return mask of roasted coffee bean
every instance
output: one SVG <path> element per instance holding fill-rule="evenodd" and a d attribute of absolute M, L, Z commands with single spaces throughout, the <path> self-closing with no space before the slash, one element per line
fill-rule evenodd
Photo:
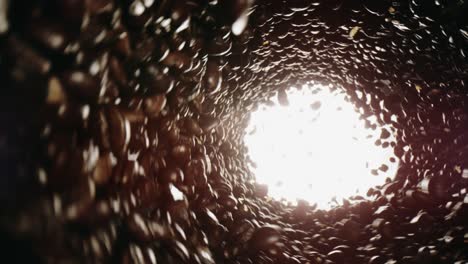
<path fill-rule="evenodd" d="M 15 75 L 14 78 L 20 81 L 26 78 L 28 74 L 36 74 L 43 75 L 47 74 L 50 70 L 51 66 L 51 62 L 36 51 L 26 43 L 21 40 L 12 34 L 7 40 L 7 49 L 8 51 L 7 56 L 11 56 L 15 66 L 18 67 L 21 72 L 17 72 L 13 73 Z"/>
<path fill-rule="evenodd" d="M 260 197 L 265 197 L 268 193 L 268 186 L 263 184 L 256 184 L 255 189 L 255 193 Z"/>
<path fill-rule="evenodd" d="M 84 217 L 89 210 L 93 203 L 95 196 L 95 183 L 91 180 L 82 180 L 79 185 L 75 187 L 74 191 L 67 195 L 71 196 L 67 199 L 69 203 L 65 205 L 64 214 L 66 219 L 70 221 L 75 221 Z"/>
<path fill-rule="evenodd" d="M 204 116 L 200 118 L 199 123 L 202 130 L 206 132 L 210 132 L 219 124 L 219 120 L 210 116 Z"/>
<path fill-rule="evenodd" d="M 335 262 L 336 263 L 340 263 L 344 262 L 345 258 L 344 253 L 340 250 L 333 250 L 327 254 L 327 258 Z"/>
<path fill-rule="evenodd" d="M 185 184 L 190 185 L 194 185 L 196 184 L 200 186 L 204 186 L 207 182 L 206 166 L 204 161 L 201 159 L 191 159 L 185 166 L 184 172 L 185 180 Z"/>
<path fill-rule="evenodd" d="M 280 228 L 277 226 L 263 226 L 255 230 L 250 241 L 250 245 L 252 246 L 253 250 L 267 250 L 271 248 L 275 244 L 280 241 Z"/>
<path fill-rule="evenodd" d="M 245 11 L 249 8 L 252 3 L 252 1 L 238 0 L 230 0 L 218 4 L 220 9 L 218 13 L 216 13 L 222 17 L 219 17 L 229 23 L 233 23 L 241 17 Z"/>
<path fill-rule="evenodd" d="M 199 136 L 203 134 L 203 130 L 202 129 L 196 120 L 192 118 L 186 118 L 184 121 L 185 127 L 189 132 L 197 136 Z"/>
<path fill-rule="evenodd" d="M 152 116 L 158 115 L 163 109 L 165 107 L 167 100 L 165 96 L 166 95 L 160 94 L 159 95 L 155 95 L 144 99 L 144 108 L 147 115 Z"/>
<path fill-rule="evenodd" d="M 189 1 L 176 0 L 173 4 L 172 3 L 171 23 L 174 29 L 178 32 L 179 32 L 189 27 L 190 19 L 190 12 L 193 7 L 196 7 L 197 3 Z M 187 24 L 189 25 L 182 25 L 184 24 L 188 23 Z"/>
<path fill-rule="evenodd" d="M 162 61 L 162 64 L 173 69 L 183 71 L 189 69 L 190 65 L 190 58 L 185 54 L 181 52 L 177 51 L 172 51 L 174 52 L 170 52 Z"/>
<path fill-rule="evenodd" d="M 111 75 L 116 82 L 120 87 L 125 87 L 129 84 L 127 84 L 128 81 L 127 74 L 124 69 L 121 62 L 118 58 L 112 56 L 109 60 L 109 70 Z"/>
<path fill-rule="evenodd" d="M 5 0 L 0 2 L 0 34 L 3 34 L 8 31 L 9 28 L 8 15 L 9 1 Z"/>
<path fill-rule="evenodd" d="M 48 82 L 47 89 L 47 93 L 46 102 L 49 104 L 56 105 L 60 105 L 65 103 L 66 99 L 66 95 L 62 85 L 59 80 L 55 77 L 51 77 Z"/>
<path fill-rule="evenodd" d="M 145 263 L 154 264 L 158 263 L 158 261 L 156 256 L 152 248 L 150 247 L 146 247 L 140 246 L 136 244 L 130 244 L 123 252 L 122 257 L 120 260 L 121 263 L 130 264 L 141 264 Z"/>
<path fill-rule="evenodd" d="M 184 179 L 184 175 L 182 170 L 178 168 L 168 167 L 164 169 L 158 177 L 161 183 L 165 184 L 172 183 L 179 183 L 183 181 Z"/>
<path fill-rule="evenodd" d="M 221 32 L 220 31 L 216 37 L 209 43 L 208 54 L 211 56 L 222 56 L 226 55 L 231 51 L 232 47 L 232 43 L 229 36 L 230 34 L 231 33 L 227 31 L 227 28 L 223 28 Z"/>
<path fill-rule="evenodd" d="M 90 13 L 95 14 L 100 14 L 110 12 L 114 9 L 114 5 L 113 1 L 109 0 L 98 0 L 96 1 L 86 1 L 86 6 Z"/>
<path fill-rule="evenodd" d="M 443 199 L 447 198 L 447 193 L 450 189 L 450 184 L 448 180 L 440 176 L 438 176 L 431 178 L 427 178 L 423 180 L 420 182 L 421 190 L 426 193 L 430 195 L 435 199 Z"/>
<path fill-rule="evenodd" d="M 39 43 L 48 49 L 62 52 L 65 48 L 68 43 L 68 38 L 65 33 L 64 29 L 60 28 L 60 25 L 49 21 L 33 21 L 29 29 L 31 33 L 33 38 Z"/>
<path fill-rule="evenodd" d="M 102 154 L 97 162 L 96 166 L 93 172 L 93 178 L 94 182 L 98 185 L 102 185 L 106 184 L 109 180 L 112 174 L 113 164 L 115 161 L 115 157 L 110 153 L 104 153 L 106 154 Z"/>
<path fill-rule="evenodd" d="M 148 222 L 144 220 L 142 216 L 138 214 L 133 214 L 135 215 L 130 216 L 128 220 L 127 219 L 127 224 L 129 231 L 136 239 L 140 241 L 144 241 L 148 242 L 152 240 L 153 236 L 151 231 L 149 227 L 149 223 Z"/>
<path fill-rule="evenodd" d="M 64 86 L 74 98 L 78 98 L 83 100 L 87 100 L 96 101 L 100 94 L 101 88 L 99 83 L 96 78 L 85 72 L 79 71 L 70 71 L 72 72 L 67 72 L 63 74 L 61 78 L 61 82 Z"/>
<path fill-rule="evenodd" d="M 159 92 L 167 94 L 173 89 L 175 82 L 168 72 L 169 68 L 164 68 L 158 67 L 154 65 L 150 65 L 144 69 L 142 73 L 142 80 L 144 85 L 147 86 L 150 91 Z"/>
<path fill-rule="evenodd" d="M 99 110 L 95 112 L 92 118 L 93 125 L 93 129 L 95 132 L 95 136 L 97 141 L 102 148 L 106 150 L 111 150 L 114 155 L 118 157 L 124 154 L 130 141 L 130 135 L 131 131 L 130 124 L 123 114 L 115 107 L 107 107 Z"/>
<path fill-rule="evenodd" d="M 172 148 L 171 152 L 171 156 L 177 161 L 181 164 L 184 164 L 188 162 L 191 158 L 190 147 L 186 145 L 180 144 L 182 145 L 177 145 Z"/>
<path fill-rule="evenodd" d="M 222 75 L 220 71 L 219 67 L 217 63 L 213 61 L 208 61 L 207 66 L 205 74 L 205 85 L 207 90 L 209 94 L 214 94 L 218 92 L 221 88 L 222 84 Z"/>

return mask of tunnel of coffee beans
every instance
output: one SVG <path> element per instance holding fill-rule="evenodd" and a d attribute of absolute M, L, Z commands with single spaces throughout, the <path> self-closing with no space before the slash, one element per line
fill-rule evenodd
<path fill-rule="evenodd" d="M 304 263 L 468 263 L 468 2 L 460 0 L 157 0 L 0 0 L 0 253 L 5 263 Z M 375 148 L 390 150 L 391 156 L 378 166 L 368 168 L 381 183 L 364 190 L 364 194 L 341 197 L 332 207 L 321 208 L 312 200 L 286 201 L 272 197 L 273 186 L 258 181 L 245 139 L 253 113 L 267 106 L 294 107 L 292 89 L 312 91 L 318 86 L 340 95 L 353 107 L 368 132 L 376 134 Z M 336 159 L 322 171 L 339 169 L 349 183 L 357 176 L 347 172 L 347 155 Z M 287 183 L 298 173 L 308 174 L 307 168 L 299 170 L 289 163 L 283 163 L 280 178 Z M 325 106 L 319 92 L 309 108 L 318 111 Z M 271 143 L 284 145 L 297 139 L 279 136 L 270 138 Z M 347 136 L 347 131 L 337 131 L 333 137 Z M 286 126 L 285 119 L 277 118 L 277 126 Z M 315 137 L 305 129 L 303 140 Z M 329 143 L 339 150 L 341 140 Z M 388 175 L 389 166 L 395 167 L 395 175 Z M 328 117 L 328 123 L 342 122 Z"/>

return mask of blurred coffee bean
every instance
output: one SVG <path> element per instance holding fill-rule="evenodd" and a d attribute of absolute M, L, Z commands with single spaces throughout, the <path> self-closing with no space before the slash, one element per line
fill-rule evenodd
<path fill-rule="evenodd" d="M 157 258 L 152 248 L 150 247 L 145 247 L 135 244 L 130 244 L 123 252 L 122 257 L 119 261 L 122 263 L 129 264 L 141 264 L 145 263 L 154 264 L 158 263 Z"/>
<path fill-rule="evenodd" d="M 42 56 L 36 51 L 26 43 L 16 37 L 17 36 L 12 35 L 7 38 L 7 47 L 8 51 L 7 56 L 11 56 L 15 66 L 19 68 L 22 72 L 13 73 L 16 75 L 15 78 L 21 80 L 25 79 L 27 74 L 37 74 L 44 75 L 48 73 L 51 67 L 51 62 L 47 59 Z M 23 74 L 20 76 L 17 74 Z"/>
<path fill-rule="evenodd" d="M 118 157 L 124 154 L 130 141 L 130 124 L 125 117 L 117 108 L 113 107 L 109 107 L 98 110 L 94 113 L 92 117 L 93 127 L 96 139 L 100 146 L 105 150 L 111 150 L 114 155 Z"/>
<path fill-rule="evenodd" d="M 9 0 L 2 0 L 4 1 L 0 1 L 0 35 L 3 34 L 8 31 L 9 27 L 8 16 Z"/>
<path fill-rule="evenodd" d="M 143 84 L 147 86 L 150 91 L 159 92 L 167 94 L 173 89 L 175 83 L 172 77 L 168 74 L 169 68 L 164 68 L 158 67 L 154 65 L 150 65 L 144 69 L 142 75 L 142 80 Z"/>
<path fill-rule="evenodd" d="M 81 71 L 70 71 L 72 72 L 67 72 L 62 75 L 61 80 L 64 86 L 75 98 L 79 98 L 83 100 L 89 100 L 94 101 L 99 97 L 101 88 L 99 83 L 97 79 L 85 72 Z"/>
<path fill-rule="evenodd" d="M 205 74 L 205 83 L 208 94 L 212 94 L 216 93 L 221 89 L 222 81 L 222 75 L 220 70 L 219 67 L 216 62 L 210 61 L 207 64 L 207 66 Z"/>
<path fill-rule="evenodd" d="M 280 241 L 280 228 L 277 226 L 273 226 L 269 225 L 267 226 L 263 226 L 255 230 L 249 243 L 251 244 L 253 250 L 267 250 L 271 248 L 276 243 Z"/>
<path fill-rule="evenodd" d="M 34 39 L 40 44 L 45 47 L 51 50 L 63 52 L 65 48 L 68 43 L 68 38 L 65 31 L 58 24 L 48 21 L 42 20 L 37 21 L 32 21 L 30 26 L 29 31 Z"/>
<path fill-rule="evenodd" d="M 172 157 L 181 164 L 185 164 L 187 162 L 191 159 L 191 152 L 189 147 L 185 145 L 177 145 L 172 148 L 171 153 Z"/>
<path fill-rule="evenodd" d="M 111 153 L 107 153 L 105 154 L 100 156 L 93 173 L 93 178 L 94 182 L 98 185 L 102 185 L 106 184 L 109 180 L 112 174 L 113 162 L 113 157 Z"/>
<path fill-rule="evenodd" d="M 165 168 L 158 177 L 161 183 L 165 184 L 174 183 L 179 183 L 184 180 L 184 175 L 182 170 L 178 168 L 170 167 L 166 168 Z"/>
<path fill-rule="evenodd" d="M 154 116 L 159 114 L 165 106 L 167 101 L 165 95 L 161 94 L 157 95 L 155 95 L 144 99 L 144 108 L 147 115 Z"/>
<path fill-rule="evenodd" d="M 162 61 L 162 64 L 166 66 L 177 70 L 184 71 L 190 68 L 190 58 L 185 54 L 181 52 L 176 51 L 172 51 L 174 52 L 170 52 Z"/>

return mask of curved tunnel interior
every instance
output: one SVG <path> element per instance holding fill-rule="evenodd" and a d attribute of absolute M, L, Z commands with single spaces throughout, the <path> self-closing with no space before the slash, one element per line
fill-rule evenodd
<path fill-rule="evenodd" d="M 2 85 L 0 100 L 0 219 L 2 252 L 19 262 L 68 263 L 431 263 L 468 263 L 468 59 L 468 3 L 458 0 L 410 1 L 340 0 L 307 1 L 228 0 L 224 1 L 142 0 L 0 0 L 0 77 Z M 270 198 L 267 185 L 256 182 L 244 138 L 252 113 L 275 97 L 280 105 L 287 105 L 290 88 L 314 83 L 344 94 L 359 114 L 366 128 L 380 136 L 378 147 L 391 149 L 397 166 L 395 175 L 360 195 L 343 199 L 337 206 L 325 210 L 303 200 L 292 206 Z M 286 168 L 284 178 L 295 171 Z M 375 177 L 386 177 L 384 169 Z"/>

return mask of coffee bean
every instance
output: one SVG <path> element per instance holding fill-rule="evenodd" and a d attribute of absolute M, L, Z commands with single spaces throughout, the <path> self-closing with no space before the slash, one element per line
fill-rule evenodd
<path fill-rule="evenodd" d="M 120 157 L 125 151 L 130 140 L 130 125 L 128 121 L 117 108 L 113 107 L 109 107 L 100 110 L 95 113 L 92 118 L 93 122 L 93 128 L 95 132 L 96 138 L 100 146 L 104 149 L 111 150 L 115 156 Z"/>
<path fill-rule="evenodd" d="M 145 98 L 144 103 L 144 107 L 146 114 L 151 116 L 159 114 L 165 106 L 167 101 L 165 96 L 162 94 L 158 94 L 160 95 L 156 95 L 149 97 Z"/>
<path fill-rule="evenodd" d="M 107 183 L 112 175 L 113 161 L 114 158 L 111 153 L 106 153 L 108 154 L 102 155 L 102 153 L 97 163 L 93 173 L 93 178 L 94 182 L 98 185 L 103 185 Z"/>
<path fill-rule="evenodd" d="M 67 72 L 62 75 L 61 80 L 64 86 L 75 98 L 79 98 L 83 100 L 95 100 L 99 97 L 101 88 L 98 80 L 89 74 L 85 72 L 81 71 L 70 71 L 72 72 Z"/>
<path fill-rule="evenodd" d="M 253 250 L 267 250 L 271 248 L 274 244 L 280 241 L 280 228 L 277 226 L 263 226 L 255 230 L 250 241 L 250 245 L 251 245 Z"/>
<path fill-rule="evenodd" d="M 15 62 L 15 66 L 22 70 L 24 74 L 38 74 L 43 75 L 47 74 L 50 70 L 51 66 L 51 62 L 45 58 L 36 51 L 26 43 L 21 40 L 15 36 L 12 35 L 8 37 L 7 41 L 8 56 L 12 56 L 12 60 L 14 58 Z M 22 76 L 21 78 L 26 78 L 26 76 Z M 15 77 L 20 79 L 20 76 Z"/>
<path fill-rule="evenodd" d="M 178 168 L 169 167 L 165 169 L 164 169 L 160 175 L 158 177 L 161 183 L 165 184 L 172 183 L 178 183 L 184 180 L 184 175 L 182 170 Z"/>
<path fill-rule="evenodd" d="M 213 94 L 218 92 L 221 88 L 222 82 L 222 78 L 220 70 L 219 71 L 218 66 L 214 61 L 210 61 L 207 63 L 207 67 L 205 75 L 205 84 L 209 94 Z"/>

